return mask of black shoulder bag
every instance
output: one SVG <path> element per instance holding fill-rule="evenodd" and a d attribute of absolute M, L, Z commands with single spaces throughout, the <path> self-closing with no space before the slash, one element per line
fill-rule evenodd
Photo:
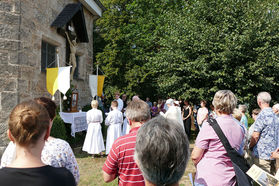
<path fill-rule="evenodd" d="M 229 142 L 218 124 L 216 120 L 212 118 L 208 118 L 208 122 L 213 128 L 225 148 L 227 152 L 227 154 L 231 160 L 235 171 L 237 183 L 238 186 L 252 186 L 251 182 L 252 180 L 246 173 L 249 169 L 250 167 L 246 160 L 234 149 L 231 146 Z"/>

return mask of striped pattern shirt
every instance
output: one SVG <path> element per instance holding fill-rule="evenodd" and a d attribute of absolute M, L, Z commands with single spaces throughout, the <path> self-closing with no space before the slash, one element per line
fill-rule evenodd
<path fill-rule="evenodd" d="M 130 133 L 124 136 L 118 138 L 113 144 L 105 163 L 103 167 L 103 171 L 110 175 L 114 174 L 118 175 L 118 183 L 119 185 L 128 186 L 134 185 L 141 186 L 145 186 L 144 179 L 140 170 L 136 164 L 134 160 L 134 155 L 136 140 L 137 130 L 138 132 L 139 127 L 130 130 Z"/>

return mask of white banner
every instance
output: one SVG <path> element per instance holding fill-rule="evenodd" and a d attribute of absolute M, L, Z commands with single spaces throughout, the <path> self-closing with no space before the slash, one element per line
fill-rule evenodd
<path fill-rule="evenodd" d="M 68 90 L 69 90 L 70 86 L 70 70 L 71 66 L 67 67 L 59 67 L 58 70 L 58 89 L 62 94 L 63 92 L 64 96 L 63 98 L 64 100 L 67 99 L 65 95 Z"/>
<path fill-rule="evenodd" d="M 97 86 L 98 82 L 97 84 L 98 80 L 98 76 L 96 75 L 89 75 L 89 85 L 91 93 L 92 98 L 94 98 L 97 94 Z"/>

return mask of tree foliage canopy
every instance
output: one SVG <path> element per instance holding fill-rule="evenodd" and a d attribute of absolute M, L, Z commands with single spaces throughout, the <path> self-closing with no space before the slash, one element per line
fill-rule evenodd
<path fill-rule="evenodd" d="M 279 33 L 279 15 L 278 2 L 274 0 L 218 0 L 214 1 L 208 0 L 173 1 L 169 0 L 105 0 L 104 4 L 108 9 L 102 18 L 97 21 L 97 26 L 106 44 L 102 51 L 97 54 L 97 59 L 101 64 L 108 78 L 105 87 L 106 94 L 117 89 L 130 94 L 138 93 L 142 96 L 168 96 L 193 100 L 206 99 L 211 101 L 215 92 L 220 89 L 230 89 L 236 94 L 240 102 L 255 104 L 255 97 L 259 91 L 269 91 L 275 100 L 279 100 L 277 93 L 279 87 L 278 78 L 279 63 L 278 59 Z"/>

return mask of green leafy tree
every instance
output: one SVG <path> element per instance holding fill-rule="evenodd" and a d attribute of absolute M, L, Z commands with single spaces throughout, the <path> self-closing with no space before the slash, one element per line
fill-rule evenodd
<path fill-rule="evenodd" d="M 221 0 L 214 1 L 206 0 L 199 1 L 189 1 L 182 12 L 175 11 L 169 12 L 164 21 L 166 24 L 161 28 L 165 34 L 159 39 L 160 51 L 150 59 L 150 65 L 155 69 L 159 90 L 165 95 L 195 100 L 203 99 L 212 100 L 215 92 L 220 89 L 231 89 L 238 97 L 240 102 L 249 103 L 255 106 L 255 97 L 259 91 L 269 91 L 276 100 L 279 98 L 277 93 L 278 87 L 278 73 L 279 68 L 278 57 L 279 32 L 278 27 L 278 3 L 275 1 L 251 1 Z"/>
<path fill-rule="evenodd" d="M 202 99 L 212 100 L 214 93 L 220 89 L 231 89 L 238 97 L 241 103 L 250 103 L 253 107 L 257 106 L 255 97 L 259 91 L 269 91 L 275 101 L 279 100 L 277 93 L 279 87 L 278 80 L 278 73 L 279 68 L 278 57 L 279 30 L 277 25 L 279 21 L 278 12 L 278 2 L 274 0 L 257 0 L 253 1 L 245 0 L 200 0 L 178 1 L 162 0 L 158 1 L 136 0 L 131 1 L 123 0 L 107 0 L 103 2 L 107 9 L 102 18 L 97 21 L 97 26 L 100 36 L 104 39 L 105 45 L 97 55 L 96 59 L 101 65 L 107 77 L 105 85 L 105 94 L 111 94 L 118 89 L 131 95 L 137 93 L 143 96 L 154 96 L 183 98 L 195 101 Z"/>
<path fill-rule="evenodd" d="M 159 32 L 162 19 L 166 11 L 181 7 L 181 1 L 154 1 L 140 0 L 136 1 L 118 0 L 108 0 L 103 2 L 108 10 L 104 13 L 102 18 L 97 21 L 96 25 L 100 34 L 107 44 L 102 51 L 98 53 L 96 58 L 107 76 L 107 79 L 105 83 L 105 93 L 108 95 L 112 95 L 114 91 L 119 90 L 131 96 L 132 95 L 137 93 L 144 97 L 147 96 L 151 97 L 157 94 L 157 83 L 152 75 L 153 73 L 148 65 L 150 57 L 154 55 L 158 50 L 158 42 L 162 34 Z"/>

